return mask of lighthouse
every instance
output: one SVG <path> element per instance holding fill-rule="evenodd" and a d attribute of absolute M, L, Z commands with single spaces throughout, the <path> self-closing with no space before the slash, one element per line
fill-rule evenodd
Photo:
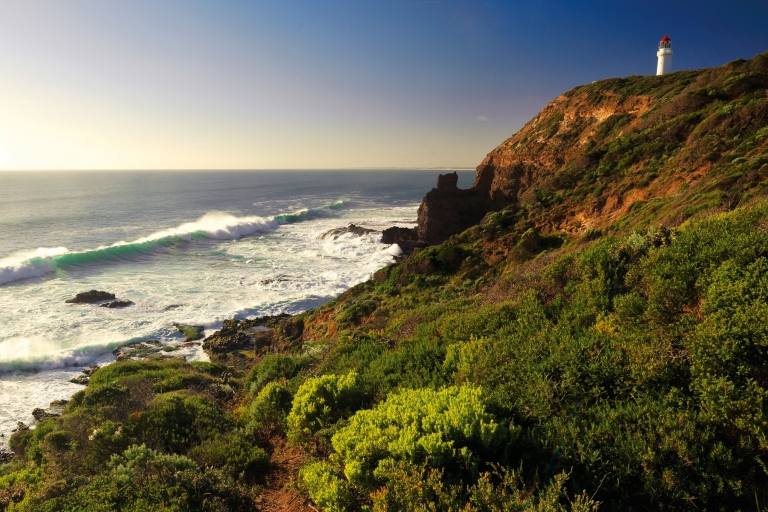
<path fill-rule="evenodd" d="M 657 52 L 658 61 L 657 68 L 657 75 L 662 75 L 671 72 L 672 57 L 673 53 L 671 46 L 671 40 L 666 34 L 661 40 L 659 44 L 659 48 Z"/>

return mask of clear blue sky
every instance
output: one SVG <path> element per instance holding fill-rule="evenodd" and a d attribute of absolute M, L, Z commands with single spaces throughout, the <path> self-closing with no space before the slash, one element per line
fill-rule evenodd
<path fill-rule="evenodd" d="M 385 1 L 196 1 L 10 0 L 4 3 L 0 26 L 0 167 L 14 169 L 128 168 L 289 168 L 474 166 L 499 143 L 511 135 L 555 96 L 577 85 L 604 78 L 655 72 L 657 41 L 667 32 L 673 40 L 675 70 L 714 66 L 768 50 L 768 1 L 487 1 L 395 0 Z"/>

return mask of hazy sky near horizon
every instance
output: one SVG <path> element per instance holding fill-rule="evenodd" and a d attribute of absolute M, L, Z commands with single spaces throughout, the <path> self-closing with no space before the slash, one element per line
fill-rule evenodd
<path fill-rule="evenodd" d="M 768 1 L 739 1 L 553 1 L 545 0 L 485 1 L 402 0 L 376 1 L 315 1 L 77 0 L 0 0 L 4 11 L 0 23 L 0 169 L 181 169 L 403 167 L 472 167 L 559 94 L 579 84 L 610 77 L 655 73 L 657 41 L 667 32 L 673 40 L 675 70 L 714 66 L 739 58 L 749 58 L 768 49 Z"/>

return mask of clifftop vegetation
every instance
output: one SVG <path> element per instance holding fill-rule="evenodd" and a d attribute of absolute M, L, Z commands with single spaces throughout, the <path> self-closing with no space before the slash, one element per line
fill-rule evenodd
<path fill-rule="evenodd" d="M 384 269 L 328 304 L 296 317 L 265 320 L 271 331 L 252 346 L 228 350 L 220 334 L 213 363 L 119 362 L 96 371 L 88 388 L 75 396 L 64 413 L 12 438 L 16 460 L 0 467 L 0 510 L 310 510 L 308 505 L 325 510 L 759 510 L 768 503 L 768 201 L 763 199 L 768 169 L 768 55 L 714 69 L 604 81 L 574 89 L 551 104 L 523 130 L 494 151 L 479 168 L 476 190 L 483 186 L 502 209 L 488 213 L 479 224 Z M 226 335 L 241 341 L 254 322 L 228 323 Z"/>

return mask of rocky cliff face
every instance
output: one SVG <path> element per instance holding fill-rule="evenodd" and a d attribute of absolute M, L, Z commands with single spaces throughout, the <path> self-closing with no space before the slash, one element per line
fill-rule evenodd
<path fill-rule="evenodd" d="M 590 229 L 615 232 L 652 223 L 674 225 L 699 212 L 728 210 L 754 197 L 765 195 L 768 171 L 768 51 L 747 61 L 739 60 L 717 68 L 679 72 L 661 76 L 641 76 L 604 80 L 576 88 L 555 99 L 519 131 L 488 154 L 478 168 L 473 187 L 465 191 L 456 187 L 456 174 L 440 175 L 436 188 L 426 194 L 420 207 L 417 229 L 385 232 L 385 241 L 402 241 L 405 249 L 438 243 L 478 222 L 485 214 L 515 204 L 527 209 L 529 221 L 541 231 L 566 233 L 577 236 Z"/>
<path fill-rule="evenodd" d="M 387 243 L 398 243 L 405 252 L 410 252 L 417 247 L 422 247 L 439 243 L 456 233 L 460 232 L 478 223 L 489 210 L 489 206 L 482 193 L 474 188 L 465 190 L 457 188 L 458 176 L 455 172 L 438 176 L 436 187 L 426 194 L 418 210 L 418 220 L 417 227 L 412 229 L 393 227 L 384 231 L 382 242 Z"/>

